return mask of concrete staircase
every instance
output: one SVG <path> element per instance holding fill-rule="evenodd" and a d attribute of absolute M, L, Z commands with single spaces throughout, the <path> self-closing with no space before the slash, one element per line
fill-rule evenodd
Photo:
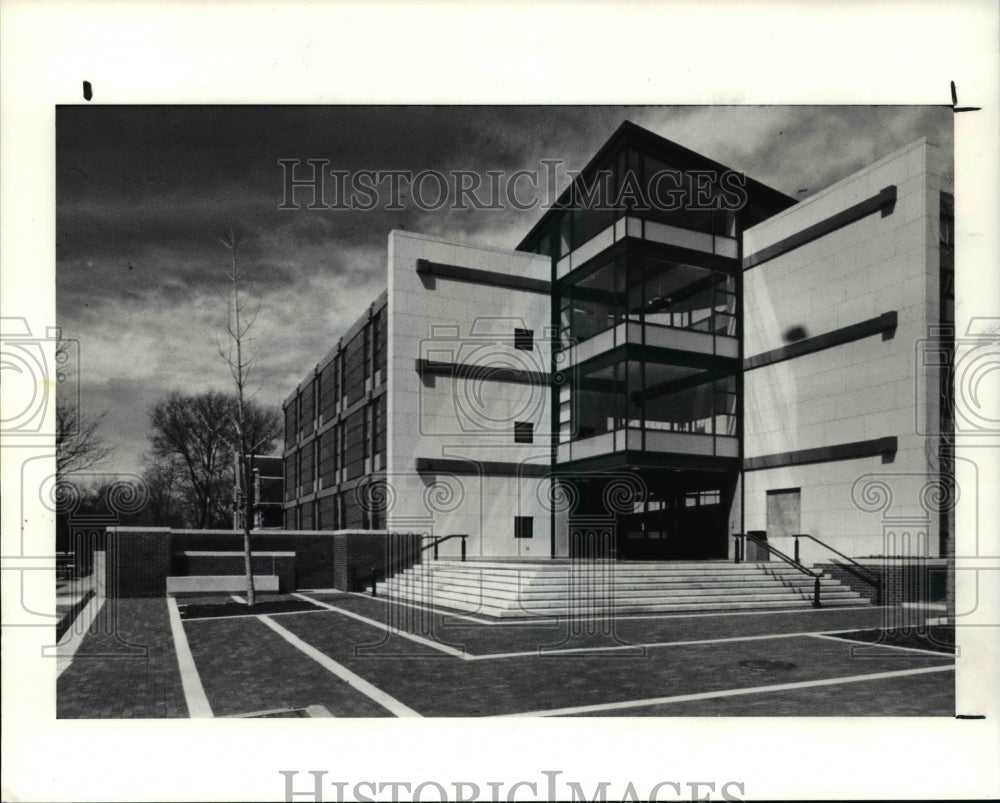
<path fill-rule="evenodd" d="M 661 612 L 698 612 L 805 608 L 812 605 L 814 580 L 784 563 L 676 562 L 614 562 L 439 560 L 424 562 L 394 576 L 377 587 L 378 594 L 386 598 L 502 618 L 542 616 Z M 821 602 L 824 607 L 870 605 L 869 601 L 825 573 L 821 581 Z"/>

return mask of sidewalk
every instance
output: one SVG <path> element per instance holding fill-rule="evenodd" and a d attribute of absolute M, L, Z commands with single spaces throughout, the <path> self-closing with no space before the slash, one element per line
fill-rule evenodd
<path fill-rule="evenodd" d="M 188 715 L 169 623 L 166 599 L 146 599 L 106 600 L 95 622 L 91 623 L 86 635 L 72 662 L 57 679 L 57 718 L 182 718 Z"/>
<path fill-rule="evenodd" d="M 708 716 L 952 716 L 954 712 L 954 656 L 905 643 L 878 643 L 881 631 L 902 609 L 853 609 L 731 615 L 619 617 L 610 633 L 574 632 L 573 623 L 482 623 L 346 594 L 302 594 L 285 600 L 313 602 L 312 610 L 277 611 L 278 600 L 242 616 L 180 619 L 179 646 L 175 648 L 166 599 L 107 600 L 57 684 L 59 718 L 125 718 L 218 716 L 311 716 L 310 707 L 338 717 L 531 715 Z M 197 611 L 208 599 L 190 598 L 182 607 Z M 179 659 L 189 688 L 187 699 Z"/>

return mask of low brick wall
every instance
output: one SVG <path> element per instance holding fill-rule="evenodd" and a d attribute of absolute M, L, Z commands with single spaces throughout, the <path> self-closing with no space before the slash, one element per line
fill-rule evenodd
<path fill-rule="evenodd" d="M 335 561 L 334 533 L 319 531 L 277 531 L 266 530 L 254 532 L 251 536 L 251 552 L 295 552 L 294 588 L 331 588 Z M 205 530 L 174 530 L 171 534 L 172 553 L 188 551 L 236 551 L 243 553 L 243 533 L 235 531 Z"/>
<path fill-rule="evenodd" d="M 415 561 L 420 538 L 418 534 L 355 530 L 347 531 L 269 531 L 255 531 L 251 536 L 255 572 L 279 575 L 282 591 L 312 588 L 335 588 L 352 591 L 351 577 L 375 563 L 385 566 L 386 555 L 393 564 L 404 567 Z M 166 577 L 190 574 L 243 574 L 243 533 L 229 530 L 173 530 L 169 528 L 110 527 L 107 534 L 107 597 L 158 597 L 166 595 Z M 218 564 L 199 557 L 197 568 L 192 567 L 191 552 L 223 552 L 239 557 L 218 557 Z M 292 553 L 278 561 L 258 553 Z"/>
<path fill-rule="evenodd" d="M 895 605 L 904 602 L 944 602 L 946 594 L 947 567 L 945 561 L 937 559 L 929 560 L 894 561 L 867 560 L 862 564 L 868 573 L 880 577 L 882 593 L 881 603 L 885 605 Z M 856 569 L 848 565 L 828 563 L 815 563 L 814 568 L 825 572 L 863 596 L 874 601 L 876 593 L 875 588 L 860 578 Z"/>
<path fill-rule="evenodd" d="M 397 571 L 401 571 L 419 561 L 420 535 L 409 533 L 387 533 L 383 531 L 348 531 L 334 533 L 338 558 L 334 573 L 334 588 L 345 591 L 360 591 L 369 578 L 372 567 L 381 572 L 390 567 Z"/>
<path fill-rule="evenodd" d="M 106 594 L 108 598 L 123 597 L 161 597 L 166 595 L 166 578 L 170 572 L 171 546 L 171 530 L 167 528 L 109 528 L 106 543 Z"/>

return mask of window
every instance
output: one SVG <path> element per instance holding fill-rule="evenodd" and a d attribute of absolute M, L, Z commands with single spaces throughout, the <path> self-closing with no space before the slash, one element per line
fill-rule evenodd
<path fill-rule="evenodd" d="M 533 330 L 515 328 L 515 334 L 514 341 L 515 349 L 529 351 L 533 350 Z"/>
<path fill-rule="evenodd" d="M 776 537 L 786 537 L 801 532 L 801 488 L 789 488 L 785 489 L 768 490 L 766 496 L 766 524 L 768 537 L 772 539 Z"/>
<path fill-rule="evenodd" d="M 533 443 L 533 422 L 516 421 L 514 424 L 514 439 L 515 443 Z"/>
<path fill-rule="evenodd" d="M 322 424 L 321 397 L 321 372 L 317 371 L 313 383 L 313 413 L 318 424 Z"/>
<path fill-rule="evenodd" d="M 533 518 L 528 516 L 516 516 L 514 520 L 515 526 L 515 538 L 533 538 Z"/>

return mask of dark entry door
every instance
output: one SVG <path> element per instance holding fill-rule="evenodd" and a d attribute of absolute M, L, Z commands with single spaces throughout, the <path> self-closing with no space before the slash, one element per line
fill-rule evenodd
<path fill-rule="evenodd" d="M 598 524 L 590 524 L 570 521 L 570 557 L 577 560 L 610 560 L 616 558 L 616 551 L 615 524 L 610 522 Z"/>
<path fill-rule="evenodd" d="M 626 560 L 693 560 L 720 559 L 726 557 L 725 526 L 722 506 L 718 504 L 675 508 L 623 516 L 619 519 L 618 558 Z"/>

